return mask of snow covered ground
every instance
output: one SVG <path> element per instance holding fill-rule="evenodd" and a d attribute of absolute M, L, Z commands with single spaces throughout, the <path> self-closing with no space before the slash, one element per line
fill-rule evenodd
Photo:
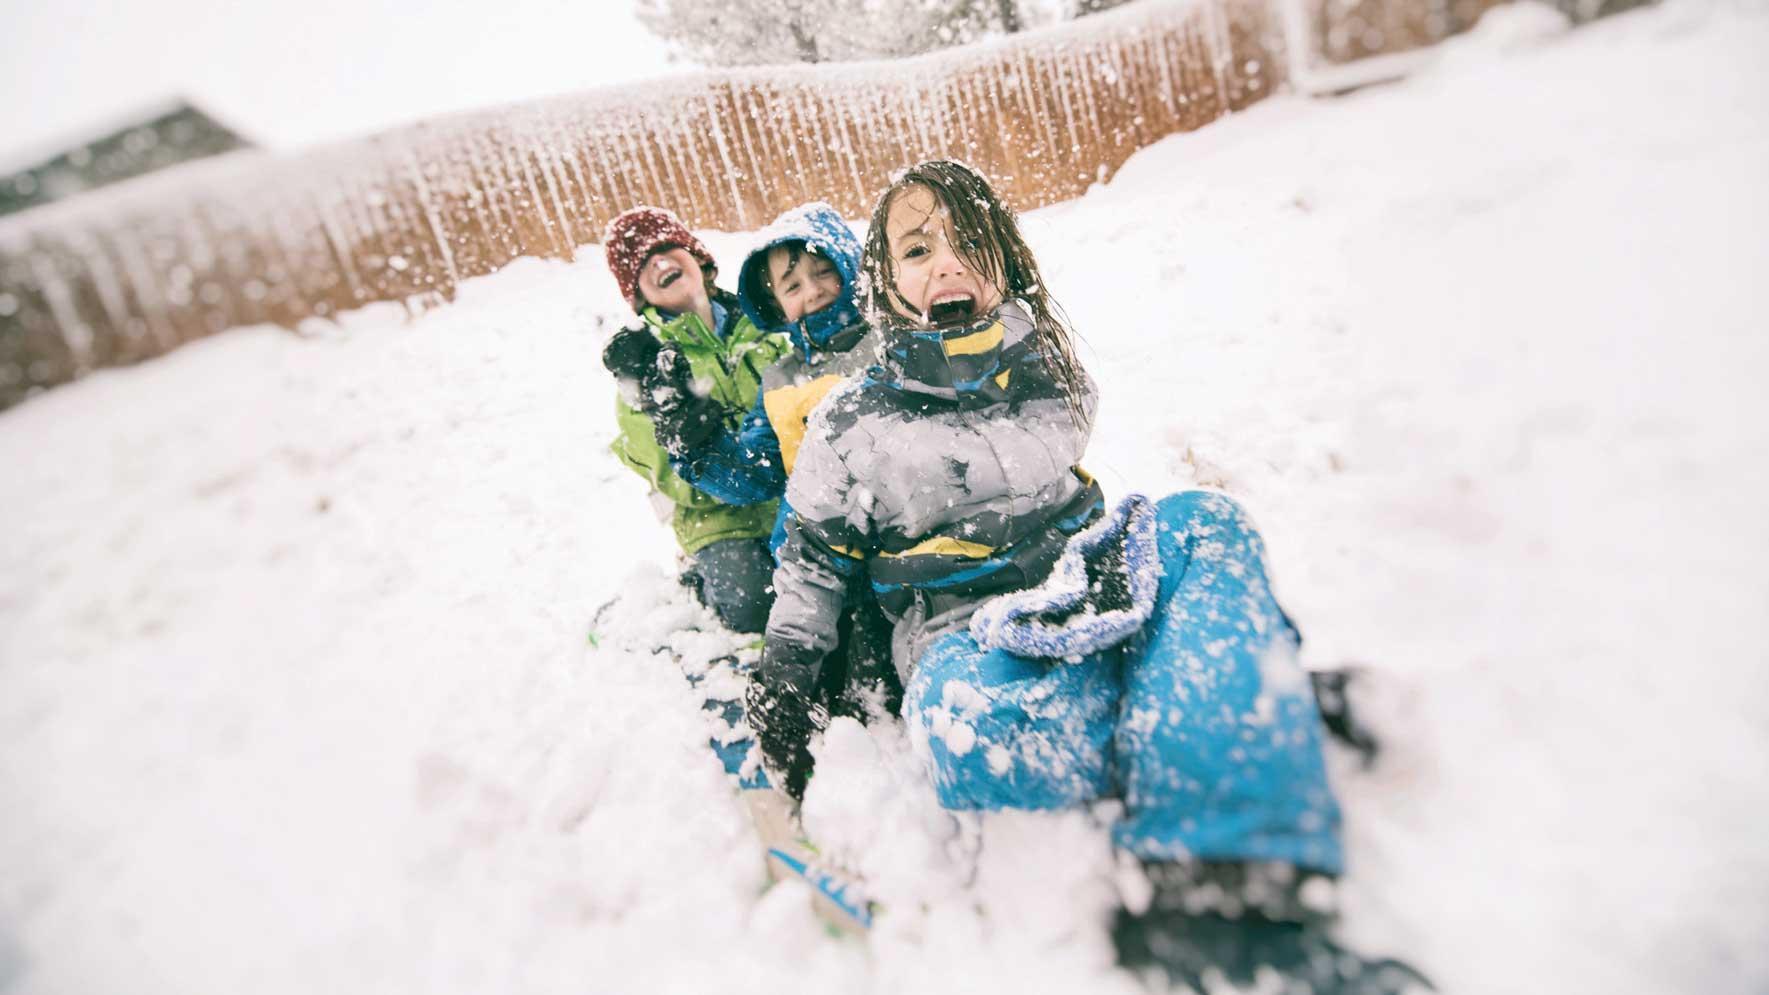
<path fill-rule="evenodd" d="M 0 416 L 0 993 L 1138 991 L 1109 961 L 1113 866 L 1094 814 L 954 820 L 936 810 L 893 730 L 833 729 L 806 815 L 832 855 L 867 871 L 888 906 L 870 943 L 825 936 L 794 889 L 770 891 L 679 672 L 647 651 L 653 632 L 697 614 L 667 582 L 672 542 L 609 454 L 611 388 L 595 357 L 622 308 L 594 250 L 574 264 L 523 260 L 417 320 L 380 305 L 303 339 L 268 329 L 239 330 L 135 369 L 102 373 Z M 1376 771 L 1339 770 L 1352 840 L 1347 932 L 1365 947 L 1414 959 L 1451 992 L 1764 992 L 1769 980 L 1769 579 L 1769 406 L 1758 383 L 1769 366 L 1769 17 L 1761 5 L 1674 3 L 1559 36 L 1523 10 L 1446 49 L 1440 66 L 1409 82 L 1327 102 L 1282 99 L 1145 151 L 1089 196 L 1027 217 L 1035 249 L 1083 335 L 1106 400 L 1088 464 L 1113 493 L 1213 485 L 1246 501 L 1267 533 L 1280 591 L 1320 663 L 1359 661 L 1376 671 L 1368 706 L 1389 737 Z M 712 235 L 713 251 L 734 263 L 746 237 Z M 594 647 L 587 642 L 595 609 L 619 594 Z"/>

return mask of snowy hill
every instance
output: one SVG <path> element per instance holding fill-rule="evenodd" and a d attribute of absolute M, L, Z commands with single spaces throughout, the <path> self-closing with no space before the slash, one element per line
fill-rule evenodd
<path fill-rule="evenodd" d="M 224 334 L 135 369 L 98 374 L 0 415 L 0 993 L 1139 991 L 1110 965 L 1111 864 L 1098 825 L 1083 815 L 952 820 L 933 807 L 891 730 L 833 729 L 806 815 L 831 852 L 865 868 L 887 903 L 870 945 L 827 937 L 793 891 L 762 892 L 764 869 L 710 754 L 680 673 L 644 650 L 649 632 L 691 612 L 667 581 L 672 542 L 610 454 L 612 389 L 595 357 L 623 310 L 595 251 L 574 264 L 526 260 L 466 286 L 456 304 L 413 320 L 375 306 L 304 339 L 261 328 Z M 1112 493 L 1212 485 L 1243 499 L 1267 533 L 1279 590 L 1319 663 L 1360 661 L 1377 672 L 1369 706 L 1390 744 L 1376 771 L 1338 770 L 1352 842 L 1347 930 L 1363 946 L 1417 960 L 1450 992 L 1760 992 L 1769 986 L 1769 584 L 1757 560 L 1769 547 L 1769 406 L 1758 383 L 1768 366 L 1769 14 L 1757 7 L 1678 2 L 1561 36 L 1515 16 L 1448 47 L 1439 66 L 1406 83 L 1324 103 L 1283 99 L 1147 150 L 1089 196 L 1027 217 L 1045 273 L 1082 333 L 1105 399 L 1088 464 Z M 621 595 L 600 647 L 588 645 L 592 614 Z M 707 240 L 728 269 L 747 243 L 741 233 Z"/>

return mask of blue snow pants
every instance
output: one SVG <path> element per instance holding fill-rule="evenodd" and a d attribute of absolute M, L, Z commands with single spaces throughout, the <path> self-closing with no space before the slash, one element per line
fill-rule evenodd
<path fill-rule="evenodd" d="M 1324 772 L 1321 724 L 1308 677 L 1298 662 L 1299 636 L 1276 602 L 1268 584 L 1262 541 L 1239 505 L 1220 495 L 1193 490 L 1157 501 L 1157 547 L 1162 573 L 1153 614 L 1139 632 L 1118 645 L 1079 658 L 1049 659 L 983 649 L 967 630 L 938 639 L 921 657 L 905 697 L 904 714 L 916 743 L 924 745 L 940 802 L 953 809 L 1053 809 L 1107 797 L 1122 797 L 1126 813 L 1113 829 L 1115 844 L 1144 859 L 1273 860 L 1338 874 L 1342 869 L 1339 809 Z"/>

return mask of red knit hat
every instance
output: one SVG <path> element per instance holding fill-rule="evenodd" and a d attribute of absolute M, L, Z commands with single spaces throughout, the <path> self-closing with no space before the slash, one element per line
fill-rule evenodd
<path fill-rule="evenodd" d="M 641 205 L 625 211 L 610 222 L 603 236 L 607 264 L 629 305 L 639 311 L 638 278 L 646 257 L 660 248 L 671 246 L 683 247 L 701 264 L 709 279 L 717 267 L 712 255 L 675 214 L 665 209 Z"/>

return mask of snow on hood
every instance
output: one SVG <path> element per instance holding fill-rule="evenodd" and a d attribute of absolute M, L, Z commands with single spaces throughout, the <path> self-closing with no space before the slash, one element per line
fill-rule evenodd
<path fill-rule="evenodd" d="M 826 343 L 832 335 L 860 319 L 855 294 L 861 251 L 860 241 L 838 212 L 826 202 L 813 201 L 788 210 L 759 233 L 757 246 L 746 256 L 739 274 L 739 298 L 743 311 L 759 329 L 789 334 L 799 352 L 806 353 Z M 842 295 L 834 304 L 795 323 L 766 321 L 758 305 L 762 295 L 770 293 L 761 271 L 769 251 L 776 246 L 794 241 L 803 241 L 810 249 L 832 261 L 843 283 Z"/>

